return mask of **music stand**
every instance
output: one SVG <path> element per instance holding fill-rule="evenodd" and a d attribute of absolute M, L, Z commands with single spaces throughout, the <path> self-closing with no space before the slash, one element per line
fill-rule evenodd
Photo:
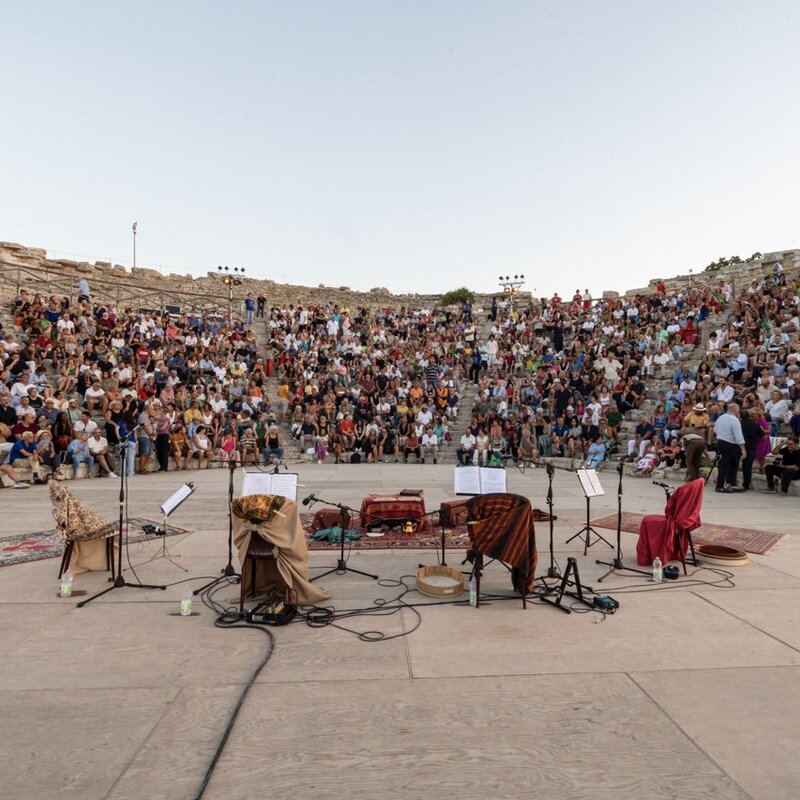
<path fill-rule="evenodd" d="M 566 543 L 570 543 L 574 538 L 584 537 L 584 556 L 586 556 L 589 548 L 600 541 L 604 542 L 613 550 L 613 545 L 609 542 L 591 526 L 590 502 L 592 497 L 603 496 L 605 492 L 597 476 L 596 469 L 584 469 L 575 470 L 578 477 L 586 499 L 586 524 L 581 530 L 568 539 Z M 591 541 L 592 534 L 596 537 L 595 541 Z"/>
<path fill-rule="evenodd" d="M 156 526 L 153 526 L 156 534 L 162 537 L 161 548 L 150 558 L 136 566 L 140 566 L 149 563 L 160 558 L 164 558 L 185 572 L 189 570 L 183 567 L 175 561 L 172 555 L 168 550 L 166 544 L 166 539 L 168 532 L 168 517 L 190 496 L 194 493 L 195 489 L 193 482 L 188 482 L 184 484 L 165 501 L 160 506 L 163 516 L 163 526 L 160 532 Z M 178 553 L 175 557 L 181 557 Z"/>
<path fill-rule="evenodd" d="M 125 488 L 125 480 L 126 476 L 125 463 L 126 449 L 132 442 L 131 437 L 139 426 L 137 425 L 119 442 L 118 456 L 120 460 L 120 485 L 118 503 L 118 537 L 117 546 L 118 568 L 115 576 L 112 571 L 111 586 L 76 604 L 78 608 L 83 607 L 94 600 L 116 589 L 128 587 L 133 588 L 166 590 L 166 585 L 154 585 L 130 582 L 125 579 L 123 575 L 122 559 L 123 549 L 123 537 L 126 493 Z"/>
<path fill-rule="evenodd" d="M 651 575 L 651 573 L 644 570 L 626 566 L 624 564 L 621 543 L 621 528 L 623 487 L 622 480 L 624 465 L 624 461 L 620 460 L 617 466 L 617 471 L 619 475 L 618 489 L 617 494 L 618 498 L 617 521 L 616 556 L 610 561 L 605 561 L 597 559 L 595 563 L 610 567 L 602 576 L 598 578 L 598 583 L 602 582 L 606 577 L 612 573 L 623 570 L 645 575 Z"/>
<path fill-rule="evenodd" d="M 229 580 L 236 577 L 241 581 L 241 576 L 237 573 L 233 565 L 233 533 L 232 506 L 234 491 L 234 473 L 238 462 L 234 459 L 230 459 L 227 463 L 229 470 L 228 513 L 228 562 L 226 566 L 222 568 L 220 576 L 212 580 L 208 583 L 193 591 L 193 595 L 197 595 L 202 592 L 215 586 L 224 580 L 228 580 L 229 583 L 235 583 L 235 580 Z"/>

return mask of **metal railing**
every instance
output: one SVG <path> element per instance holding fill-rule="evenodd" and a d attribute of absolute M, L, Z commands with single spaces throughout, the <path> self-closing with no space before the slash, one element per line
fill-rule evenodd
<path fill-rule="evenodd" d="M 180 305 L 192 308 L 213 305 L 227 309 L 229 299 L 226 295 L 204 292 L 196 292 L 173 287 L 153 289 L 143 287 L 131 282 L 93 274 L 89 276 L 79 272 L 66 272 L 67 268 L 52 269 L 48 267 L 7 262 L 1 262 L 0 267 L 0 284 L 13 288 L 16 296 L 24 289 L 32 293 L 51 295 L 55 294 L 68 298 L 71 306 L 77 297 L 77 281 L 84 277 L 91 282 L 92 298 L 94 302 L 113 303 L 117 308 L 151 306 L 156 299 L 160 310 L 180 299 Z M 234 298 L 234 308 L 241 302 L 241 298 Z"/>

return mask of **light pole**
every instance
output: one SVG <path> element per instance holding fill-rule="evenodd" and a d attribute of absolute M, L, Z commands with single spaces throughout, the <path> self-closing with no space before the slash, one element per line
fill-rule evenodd
<path fill-rule="evenodd" d="M 692 288 L 692 277 L 693 269 L 690 268 L 689 271 L 689 285 L 690 291 Z"/>
<path fill-rule="evenodd" d="M 509 276 L 502 277 L 502 274 L 499 278 L 499 282 L 504 294 L 508 296 L 512 313 L 514 306 L 514 295 L 519 293 L 524 281 L 524 275 L 514 275 L 513 278 Z"/>
<path fill-rule="evenodd" d="M 232 311 L 233 287 L 241 285 L 242 280 L 229 274 L 229 267 L 218 266 L 218 271 L 223 274 L 223 283 L 228 287 L 228 325 L 232 325 Z M 233 273 L 245 273 L 245 268 L 233 267 Z"/>
<path fill-rule="evenodd" d="M 133 245 L 133 268 L 136 269 L 136 242 L 137 226 L 137 222 L 132 223 Z"/>

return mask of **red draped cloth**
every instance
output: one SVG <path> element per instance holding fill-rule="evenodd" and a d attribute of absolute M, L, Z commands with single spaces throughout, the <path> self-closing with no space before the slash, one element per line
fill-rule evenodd
<path fill-rule="evenodd" d="M 467 555 L 470 561 L 474 560 L 476 553 L 498 559 L 512 567 L 512 582 L 516 590 L 527 594 L 533 587 L 536 567 L 538 560 L 535 538 L 533 512 L 529 499 L 519 495 L 506 493 L 497 493 L 473 497 L 467 502 L 469 539 Z"/>
<path fill-rule="evenodd" d="M 680 487 L 671 496 L 667 502 L 664 513 L 660 515 L 647 515 L 641 521 L 637 546 L 637 564 L 648 567 L 658 556 L 664 564 L 670 561 L 684 561 L 688 545 L 687 534 L 701 526 L 700 514 L 704 490 L 704 479 L 698 478 Z"/>
<path fill-rule="evenodd" d="M 368 528 L 372 526 L 379 526 L 385 522 L 390 524 L 407 520 L 415 521 L 418 531 L 427 528 L 427 520 L 424 501 L 423 497 L 404 495 L 368 495 L 362 501 L 360 512 L 360 520 L 362 528 Z"/>

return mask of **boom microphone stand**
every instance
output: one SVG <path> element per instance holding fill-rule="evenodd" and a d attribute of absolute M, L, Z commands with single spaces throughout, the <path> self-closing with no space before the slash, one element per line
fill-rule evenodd
<path fill-rule="evenodd" d="M 338 561 L 336 567 L 329 569 L 322 573 L 311 578 L 310 583 L 331 574 L 338 574 L 355 573 L 378 581 L 379 576 L 362 571 L 348 566 L 344 556 L 345 536 L 345 529 L 344 520 L 346 510 L 355 513 L 356 509 L 340 503 L 329 501 L 311 494 L 302 501 L 305 506 L 320 502 L 339 508 L 339 526 L 341 531 L 340 540 L 340 552 Z"/>
<path fill-rule="evenodd" d="M 623 562 L 623 558 L 621 546 L 621 522 L 623 490 L 623 481 L 622 481 L 624 465 L 624 460 L 620 460 L 617 467 L 617 471 L 619 475 L 618 489 L 617 493 L 618 497 L 616 557 L 609 562 L 597 559 L 595 563 L 609 566 L 609 570 L 598 578 L 598 583 L 602 582 L 608 575 L 614 572 L 623 570 L 645 575 L 651 576 L 652 573 L 647 571 L 625 566 Z"/>
<path fill-rule="evenodd" d="M 137 425 L 119 442 L 119 476 L 120 480 L 119 503 L 118 539 L 117 543 L 118 551 L 118 562 L 117 571 L 111 586 L 78 603 L 77 607 L 82 607 L 96 599 L 115 589 L 126 587 L 145 589 L 157 589 L 166 590 L 166 585 L 151 585 L 139 583 L 133 583 L 126 581 L 123 575 L 122 561 L 125 495 L 126 452 L 131 443 L 131 437 L 139 426 Z"/>
<path fill-rule="evenodd" d="M 232 505 L 234 493 L 234 473 L 238 463 L 235 459 L 228 460 L 229 476 L 228 507 L 228 519 L 229 523 L 228 538 L 228 564 L 221 570 L 222 574 L 193 592 L 193 595 L 197 595 L 202 592 L 216 585 L 224 580 L 235 583 L 237 580 L 230 580 L 234 578 L 241 580 L 241 576 L 236 571 L 233 565 L 232 522 Z"/>

